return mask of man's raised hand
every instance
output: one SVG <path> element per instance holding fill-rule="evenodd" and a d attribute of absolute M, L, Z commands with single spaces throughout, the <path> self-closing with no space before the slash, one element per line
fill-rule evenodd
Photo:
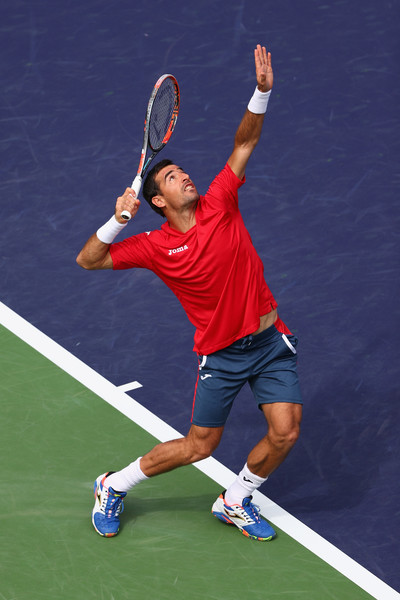
<path fill-rule="evenodd" d="M 273 72 L 272 68 L 271 55 L 269 51 L 267 54 L 266 48 L 258 44 L 256 49 L 254 50 L 255 64 L 257 83 L 258 89 L 262 92 L 267 92 L 272 89 L 273 85 Z"/>

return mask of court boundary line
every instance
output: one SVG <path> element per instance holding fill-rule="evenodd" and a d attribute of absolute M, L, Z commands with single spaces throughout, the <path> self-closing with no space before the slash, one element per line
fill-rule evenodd
<path fill-rule="evenodd" d="M 183 437 L 181 434 L 116 386 L 0 301 L 0 324 L 10 331 L 53 363 L 82 384 L 161 442 Z M 270 521 L 304 547 L 320 558 L 377 600 L 400 600 L 400 594 L 357 562 L 257 490 L 253 495 L 256 503 L 260 505 L 261 513 Z M 224 488 L 228 487 L 237 475 L 211 456 L 193 465 Z"/>

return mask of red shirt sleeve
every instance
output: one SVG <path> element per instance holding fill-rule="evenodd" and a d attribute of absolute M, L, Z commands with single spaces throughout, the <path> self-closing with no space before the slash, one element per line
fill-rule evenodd
<path fill-rule="evenodd" d="M 113 263 L 113 269 L 116 270 L 134 268 L 143 268 L 152 269 L 152 246 L 149 238 L 153 232 L 149 232 L 147 233 L 142 233 L 128 238 L 120 242 L 115 243 L 110 246 L 110 252 Z"/>
<path fill-rule="evenodd" d="M 211 184 L 204 198 L 204 207 L 206 208 L 210 207 L 221 208 L 225 210 L 234 209 L 238 209 L 238 190 L 245 182 L 245 177 L 241 180 L 237 177 L 228 164 L 226 164 L 224 168 L 215 178 Z"/>

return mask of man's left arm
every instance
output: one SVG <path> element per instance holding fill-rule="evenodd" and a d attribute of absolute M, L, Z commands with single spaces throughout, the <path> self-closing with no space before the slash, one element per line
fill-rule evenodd
<path fill-rule="evenodd" d="M 270 92 L 273 85 L 273 73 L 271 59 L 271 54 L 267 52 L 265 47 L 258 45 L 254 52 L 257 83 L 257 87 L 244 115 L 235 135 L 234 148 L 232 153 L 228 160 L 228 164 L 239 179 L 243 179 L 247 163 L 253 151 L 259 140 L 261 133 L 265 114 Z"/>

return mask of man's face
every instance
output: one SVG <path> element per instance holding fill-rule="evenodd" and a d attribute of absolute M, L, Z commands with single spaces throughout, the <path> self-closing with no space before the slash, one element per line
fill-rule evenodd
<path fill-rule="evenodd" d="M 182 168 L 174 164 L 167 166 L 160 170 L 156 177 L 156 182 L 161 192 L 159 196 L 165 204 L 166 210 L 170 209 L 180 212 L 198 201 L 199 195 L 196 188 L 190 178 L 188 174 L 184 172 Z"/>

